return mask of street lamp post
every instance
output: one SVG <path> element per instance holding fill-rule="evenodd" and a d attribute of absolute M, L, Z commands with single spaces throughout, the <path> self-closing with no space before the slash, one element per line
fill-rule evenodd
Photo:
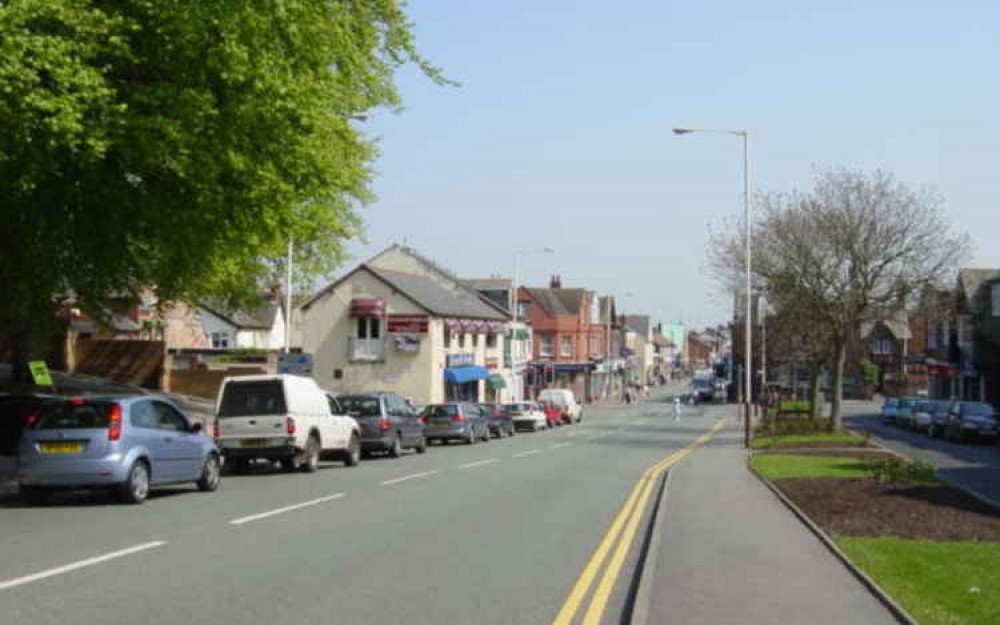
<path fill-rule="evenodd" d="M 752 210 L 751 201 L 750 160 L 748 146 L 748 132 L 743 130 L 674 128 L 673 132 L 678 135 L 688 134 L 697 132 L 735 135 L 742 138 L 744 161 L 744 203 L 746 227 L 746 294 L 745 347 L 745 423 L 744 442 L 748 449 L 750 444 L 750 426 L 752 399 L 752 381 L 753 377 L 752 356 L 752 342 L 751 338 L 752 328 L 752 279 L 751 275 L 752 245 Z"/>
<path fill-rule="evenodd" d="M 512 313 L 511 352 L 512 366 L 515 359 L 515 349 L 517 328 L 518 318 L 518 299 L 517 295 L 519 287 L 520 257 L 524 255 L 540 253 L 553 254 L 554 250 L 549 247 L 543 247 L 541 248 L 535 248 L 519 250 L 514 253 L 514 272 L 510 300 L 510 304 Z M 522 387 L 522 399 L 524 399 L 524 390 Z"/>

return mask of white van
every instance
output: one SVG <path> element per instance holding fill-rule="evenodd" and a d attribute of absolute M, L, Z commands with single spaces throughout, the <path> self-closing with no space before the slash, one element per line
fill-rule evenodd
<path fill-rule="evenodd" d="M 582 421 L 582 408 L 571 391 L 567 389 L 544 389 L 539 395 L 538 402 L 543 403 L 548 403 L 557 407 L 561 411 L 564 422 L 569 424 Z"/>
<path fill-rule="evenodd" d="M 353 418 L 343 414 L 334 398 L 323 391 L 313 379 L 294 375 L 255 375 L 225 378 L 220 388 L 216 405 L 215 438 L 228 466 L 238 472 L 244 472 L 254 459 L 278 460 L 285 470 L 316 471 L 321 456 L 329 456 L 343 461 L 346 466 L 357 466 L 361 453 L 361 440 L 359 426 Z"/>

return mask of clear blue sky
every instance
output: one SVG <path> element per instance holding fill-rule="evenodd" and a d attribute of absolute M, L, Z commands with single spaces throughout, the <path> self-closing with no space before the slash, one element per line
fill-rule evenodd
<path fill-rule="evenodd" d="M 404 241 L 465 277 L 512 273 L 514 249 L 549 245 L 558 253 L 524 258 L 521 275 L 530 283 L 543 285 L 552 273 L 562 274 L 564 284 L 620 295 L 620 309 L 698 325 L 726 320 L 731 304 L 703 272 L 708 227 L 742 211 L 742 162 L 738 138 L 712 135 L 673 136 L 671 126 L 749 128 L 756 187 L 767 191 L 809 186 L 815 167 L 884 168 L 909 184 L 934 186 L 943 196 L 954 224 L 975 237 L 977 266 L 1000 266 L 1000 69 L 1000 2 L 845 1 L 699 1 L 515 0 L 482 2 L 429 0 L 409 6 L 421 51 L 463 85 L 459 88 L 438 87 L 407 68 L 398 77 L 407 110 L 399 115 L 379 111 L 364 127 L 382 140 L 375 190 L 380 200 L 364 210 L 369 242 L 350 247 L 358 261 L 391 243 Z"/>

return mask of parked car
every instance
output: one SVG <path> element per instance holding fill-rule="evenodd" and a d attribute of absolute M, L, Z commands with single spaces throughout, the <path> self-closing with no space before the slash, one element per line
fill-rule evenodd
<path fill-rule="evenodd" d="M 962 401 L 953 403 L 949 411 L 943 432 L 946 439 L 964 442 L 973 439 L 989 438 L 996 439 L 998 435 L 997 416 L 991 404 L 983 402 L 972 402 Z"/>
<path fill-rule="evenodd" d="M 201 491 L 215 491 L 220 484 L 221 464 L 220 452 L 214 441 L 203 432 L 201 423 L 194 423 L 168 398 L 157 396 L 108 396 L 47 402 L 29 418 L 20 441 L 18 473 L 21 494 L 28 502 L 41 502 L 52 490 L 70 488 L 105 488 L 114 490 L 123 502 L 137 504 L 146 500 L 151 486 L 195 481 Z"/>
<path fill-rule="evenodd" d="M 361 429 L 361 444 L 363 453 L 384 452 L 394 458 L 401 457 L 404 449 L 412 449 L 419 453 L 425 453 L 427 445 L 424 423 L 410 405 L 400 395 L 390 392 L 372 392 L 342 395 L 337 398 L 344 411 L 356 420 Z"/>
<path fill-rule="evenodd" d="M 894 397 L 886 398 L 881 409 L 881 418 L 883 423 L 890 424 L 895 422 L 896 413 L 899 403 L 899 399 Z"/>
<path fill-rule="evenodd" d="M 507 414 L 499 403 L 489 402 L 479 404 L 480 409 L 485 413 L 488 421 L 488 427 L 490 434 L 498 438 L 515 435 L 515 428 L 514 421 L 511 415 Z"/>
<path fill-rule="evenodd" d="M 923 400 L 918 397 L 905 397 L 900 399 L 898 403 L 894 420 L 895 425 L 908 428 L 912 428 L 914 413 L 917 407 Z"/>
<path fill-rule="evenodd" d="M 488 441 L 490 437 L 488 417 L 476 404 L 462 402 L 427 405 L 419 416 L 426 424 L 426 438 L 428 442 L 438 441 L 444 444 L 453 440 L 459 440 L 471 445 L 479 441 Z"/>
<path fill-rule="evenodd" d="M 950 407 L 950 402 L 944 401 L 927 401 L 920 404 L 914 415 L 914 430 L 925 433 L 929 436 L 934 437 L 937 422 L 942 425 L 947 418 L 947 414 Z"/>
<path fill-rule="evenodd" d="M 217 401 L 215 435 L 218 444 L 224 453 L 227 465 L 237 472 L 245 472 L 255 459 L 278 461 L 285 470 L 317 471 L 322 456 L 342 460 L 346 466 L 356 466 L 360 458 L 360 428 L 354 420 L 343 413 L 339 407 L 311 378 L 292 375 L 255 375 L 225 378 L 220 388 Z"/>
<path fill-rule="evenodd" d="M 508 403 L 503 405 L 503 409 L 506 414 L 512 418 L 514 425 L 517 430 L 535 431 L 548 428 L 549 426 L 545 413 L 537 403 L 533 402 L 523 402 L 519 403 Z"/>
<path fill-rule="evenodd" d="M 540 392 L 539 401 L 547 402 L 552 404 L 560 409 L 563 422 L 569 424 L 576 422 L 577 423 L 582 420 L 582 408 L 571 391 L 567 389 L 546 389 Z"/>

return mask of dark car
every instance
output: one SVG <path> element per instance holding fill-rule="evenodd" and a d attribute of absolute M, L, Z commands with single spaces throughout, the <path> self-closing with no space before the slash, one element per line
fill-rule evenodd
<path fill-rule="evenodd" d="M 963 442 L 973 439 L 991 438 L 996 439 L 998 435 L 997 416 L 991 404 L 983 402 L 969 402 L 964 401 L 952 403 L 943 431 L 945 439 Z"/>
<path fill-rule="evenodd" d="M 506 436 L 514 436 L 515 432 L 515 427 L 512 415 L 506 412 L 500 403 L 487 402 L 479 404 L 480 409 L 482 410 L 488 420 L 488 426 L 490 434 L 498 438 L 502 438 Z"/>
<path fill-rule="evenodd" d="M 951 407 L 951 402 L 945 401 L 931 401 L 926 403 L 923 410 L 918 412 L 916 416 L 916 430 L 925 432 L 931 437 L 936 437 L 943 434 L 943 430 L 948 418 L 948 414 Z"/>
<path fill-rule="evenodd" d="M 404 449 L 412 449 L 420 453 L 425 453 L 427 444 L 424 424 L 410 405 L 400 395 L 390 392 L 375 392 L 343 395 L 336 398 L 344 412 L 355 419 L 361 428 L 361 443 L 363 453 L 382 452 L 388 453 L 392 457 L 400 457 Z"/>
<path fill-rule="evenodd" d="M 464 402 L 451 402 L 453 403 L 434 404 L 426 406 L 421 413 L 420 417 L 425 423 L 427 440 L 445 443 L 455 440 L 461 441 L 471 445 L 479 441 L 487 442 L 490 438 L 488 417 L 477 405 Z"/>

